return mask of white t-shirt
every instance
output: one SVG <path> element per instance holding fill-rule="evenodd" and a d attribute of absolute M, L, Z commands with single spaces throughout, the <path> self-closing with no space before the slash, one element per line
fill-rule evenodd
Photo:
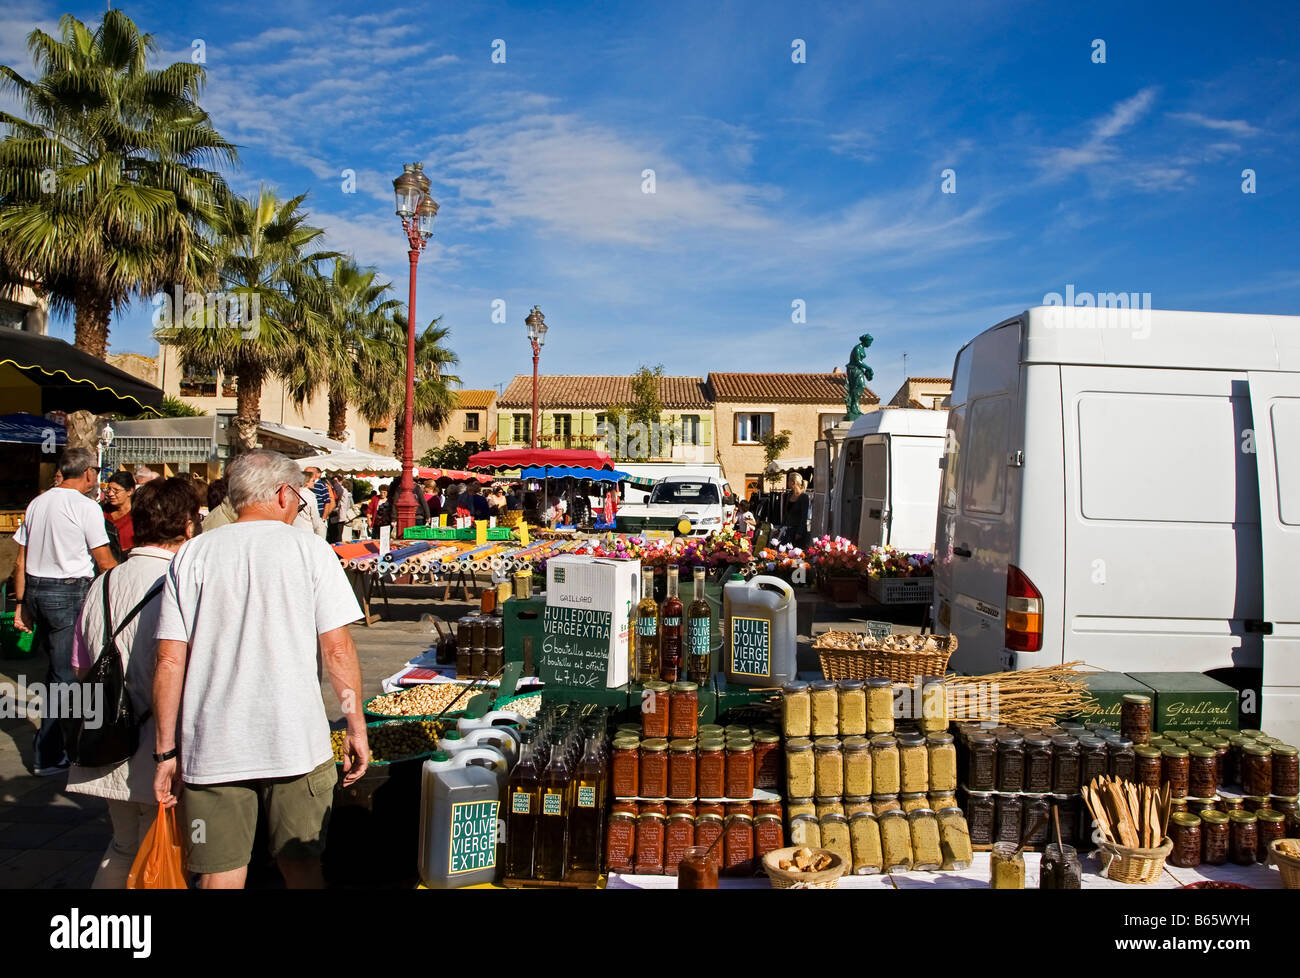
<path fill-rule="evenodd" d="M 77 490 L 58 486 L 50 489 L 35 498 L 27 507 L 24 519 L 14 536 L 14 543 L 27 547 L 25 569 L 27 574 L 38 577 L 62 579 L 94 576 L 95 566 L 90 550 L 109 544 L 104 514 L 96 503 Z"/>
<path fill-rule="evenodd" d="M 333 549 L 320 538 L 280 522 L 263 520 L 227 524 L 184 543 L 168 571 L 156 638 L 189 642 L 189 656 L 181 707 L 180 740 L 183 780 L 194 785 L 303 775 L 332 757 L 327 718 L 319 687 L 317 636 L 361 618 L 361 611 Z"/>

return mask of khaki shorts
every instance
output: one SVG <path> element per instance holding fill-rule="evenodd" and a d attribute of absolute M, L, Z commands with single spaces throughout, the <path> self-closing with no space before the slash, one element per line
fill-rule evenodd
<path fill-rule="evenodd" d="M 267 812 L 270 851 L 273 857 L 296 861 L 318 858 L 324 849 L 334 786 L 338 778 L 332 758 L 309 773 L 294 777 L 203 785 L 186 784 L 180 798 L 184 817 L 180 825 L 188 871 L 210 875 L 246 867 L 251 861 L 256 831 L 259 795 Z"/>

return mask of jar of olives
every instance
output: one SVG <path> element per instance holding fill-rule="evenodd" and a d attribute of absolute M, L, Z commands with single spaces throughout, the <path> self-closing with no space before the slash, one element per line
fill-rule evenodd
<path fill-rule="evenodd" d="M 997 740 L 993 735 L 982 732 L 971 734 L 967 742 L 968 753 L 967 772 L 967 786 L 972 792 L 990 792 L 996 790 Z"/>

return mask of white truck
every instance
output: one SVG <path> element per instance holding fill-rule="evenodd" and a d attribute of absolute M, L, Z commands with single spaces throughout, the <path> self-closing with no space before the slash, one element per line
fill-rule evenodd
<path fill-rule="evenodd" d="M 1259 698 L 1260 724 L 1289 743 L 1300 737 L 1300 317 L 1052 307 L 1034 307 L 977 335 L 956 356 L 936 532 L 934 629 L 960 637 L 952 667 L 976 673 L 1077 660 L 1113 671 L 1192 671 L 1205 673 Z"/>
<path fill-rule="evenodd" d="M 718 476 L 675 474 L 656 480 L 645 503 L 620 505 L 615 522 L 620 532 L 667 531 L 684 536 L 703 536 L 721 529 L 730 517 L 732 508 L 727 501 L 730 496 L 730 486 Z"/>
<path fill-rule="evenodd" d="M 862 549 L 888 544 L 912 552 L 932 552 L 948 412 L 909 408 L 882 408 L 859 417 L 846 435 L 835 460 L 830 501 L 830 533 L 852 540 Z"/>

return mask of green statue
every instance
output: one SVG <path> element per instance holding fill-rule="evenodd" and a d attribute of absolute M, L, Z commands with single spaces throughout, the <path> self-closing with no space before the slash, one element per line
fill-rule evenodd
<path fill-rule="evenodd" d="M 867 348 L 873 343 L 873 337 L 869 334 L 863 334 L 859 339 L 859 343 L 853 348 L 847 368 L 846 401 L 846 420 L 854 420 L 862 415 L 859 405 L 862 396 L 866 389 L 866 384 L 874 378 L 873 370 L 866 363 Z"/>

